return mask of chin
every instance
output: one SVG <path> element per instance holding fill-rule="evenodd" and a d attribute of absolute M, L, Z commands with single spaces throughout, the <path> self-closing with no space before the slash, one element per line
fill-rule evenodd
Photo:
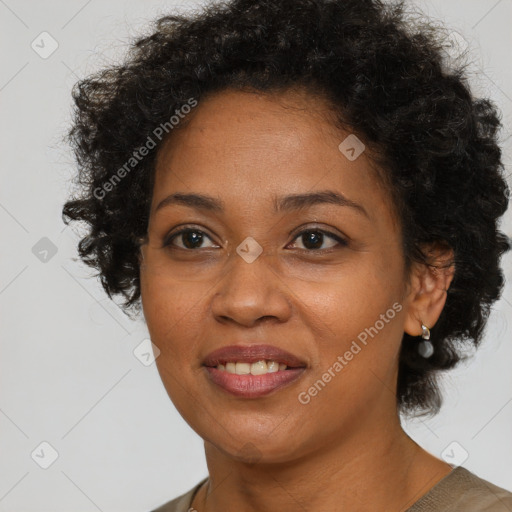
<path fill-rule="evenodd" d="M 282 433 L 278 436 L 272 434 L 255 432 L 255 430 L 248 431 L 239 428 L 235 430 L 231 429 L 226 431 L 220 426 L 221 432 L 217 430 L 218 437 L 210 431 L 208 435 L 202 435 L 200 432 L 196 431 L 205 441 L 209 445 L 221 452 L 228 458 L 249 464 L 259 464 L 266 463 L 271 464 L 288 462 L 298 457 L 297 449 L 298 445 L 296 438 L 291 445 L 290 440 L 292 437 L 291 433 Z"/>

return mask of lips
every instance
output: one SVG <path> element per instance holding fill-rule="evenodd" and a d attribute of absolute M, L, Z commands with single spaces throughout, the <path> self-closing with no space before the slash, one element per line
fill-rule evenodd
<path fill-rule="evenodd" d="M 268 373 L 264 375 L 241 375 L 233 374 L 210 367 L 205 366 L 204 369 L 210 382 L 227 393 L 238 398 L 249 399 L 256 399 L 261 398 L 285 388 L 298 381 L 306 371 L 306 368 L 291 368 L 273 373 Z"/>
<path fill-rule="evenodd" d="M 290 368 L 303 368 L 307 366 L 305 362 L 289 352 L 271 345 L 259 344 L 261 345 L 232 345 L 220 348 L 207 355 L 202 364 L 207 367 L 215 367 L 220 364 L 224 365 L 228 362 L 235 362 L 254 363 L 263 360 L 275 361 L 279 363 L 285 364 Z"/>
<path fill-rule="evenodd" d="M 231 395 L 239 398 L 250 399 L 261 398 L 298 381 L 306 370 L 306 363 L 298 357 L 287 351 L 271 345 L 244 345 L 240 344 L 222 347 L 210 353 L 203 361 L 203 367 L 209 382 L 220 388 Z M 257 362 L 261 362 L 264 374 L 254 374 L 253 367 Z M 246 366 L 242 371 L 233 373 L 233 367 L 228 368 L 229 364 L 233 366 L 236 362 L 236 370 L 240 366 Z M 272 366 L 272 371 L 266 367 L 266 361 Z M 250 364 L 250 374 L 246 373 Z M 275 368 L 278 362 L 279 369 Z"/>

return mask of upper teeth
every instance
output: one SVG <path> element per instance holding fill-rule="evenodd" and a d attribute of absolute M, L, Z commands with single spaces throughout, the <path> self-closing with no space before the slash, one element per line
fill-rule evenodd
<path fill-rule="evenodd" d="M 227 362 L 226 365 L 220 364 L 215 367 L 219 370 L 226 371 L 229 373 L 241 375 L 260 375 L 285 370 L 288 365 L 274 361 L 269 361 L 262 360 L 253 363 L 239 362 Z"/>

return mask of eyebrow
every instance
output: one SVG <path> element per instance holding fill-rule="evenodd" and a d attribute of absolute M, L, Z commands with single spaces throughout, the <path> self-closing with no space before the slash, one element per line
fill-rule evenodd
<path fill-rule="evenodd" d="M 315 192 L 283 196 L 278 198 L 274 198 L 274 211 L 277 212 L 301 210 L 319 204 L 333 204 L 339 206 L 349 207 L 369 218 L 369 215 L 363 206 L 347 198 L 341 193 L 329 190 Z M 178 204 L 202 210 L 212 211 L 220 213 L 224 211 L 224 203 L 219 199 L 206 195 L 194 193 L 174 193 L 163 199 L 158 205 L 155 210 L 156 212 L 163 208 L 173 204 Z"/>

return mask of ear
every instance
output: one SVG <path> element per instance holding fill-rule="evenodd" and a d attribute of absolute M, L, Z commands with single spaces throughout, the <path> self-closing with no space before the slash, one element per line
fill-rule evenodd
<path fill-rule="evenodd" d="M 404 329 L 406 333 L 412 336 L 418 336 L 422 334 L 421 324 L 426 325 L 430 330 L 438 320 L 445 304 L 448 290 L 455 273 L 454 254 L 452 248 L 440 241 L 422 246 L 428 264 L 417 262 L 412 263 L 407 300 L 408 305 L 405 318 Z"/>

